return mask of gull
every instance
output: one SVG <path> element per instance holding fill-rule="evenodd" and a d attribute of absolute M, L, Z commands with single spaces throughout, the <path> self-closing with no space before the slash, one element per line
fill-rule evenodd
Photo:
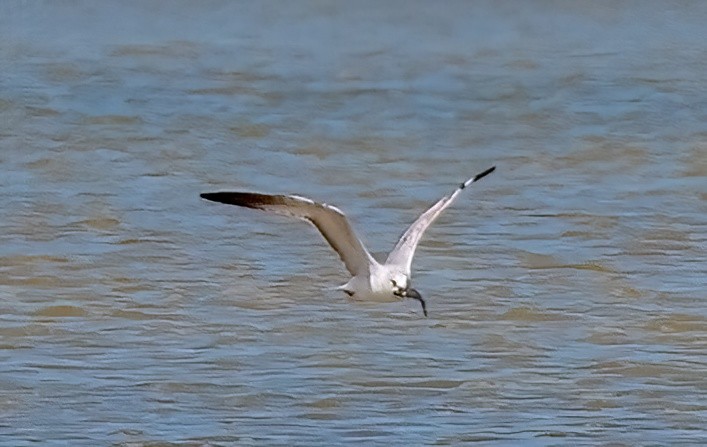
<path fill-rule="evenodd" d="M 233 192 L 225 191 L 200 194 L 200 197 L 210 201 L 250 208 L 307 221 L 315 226 L 329 244 L 338 254 L 352 277 L 347 283 L 337 288 L 355 299 L 383 302 L 401 300 L 407 298 L 419 301 L 425 316 L 427 316 L 426 302 L 418 291 L 411 287 L 411 266 L 413 257 L 418 244 L 426 230 L 466 187 L 486 176 L 495 170 L 495 165 L 460 184 L 451 195 L 443 197 L 417 218 L 402 235 L 384 263 L 380 263 L 371 255 L 353 229 L 344 213 L 336 207 L 296 195 L 275 195 L 247 192 Z"/>

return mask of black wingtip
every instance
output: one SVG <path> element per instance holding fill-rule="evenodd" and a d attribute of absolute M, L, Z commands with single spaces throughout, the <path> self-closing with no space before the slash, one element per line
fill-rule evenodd
<path fill-rule="evenodd" d="M 243 206 L 242 202 L 243 200 L 243 193 L 221 192 L 212 192 L 208 193 L 201 193 L 200 196 L 203 199 L 215 202 L 227 204 L 239 205 Z"/>
<path fill-rule="evenodd" d="M 222 191 L 220 192 L 201 193 L 199 197 L 210 201 L 228 204 L 241 205 L 245 205 L 242 202 L 254 201 L 260 197 L 260 195 L 252 193 L 232 192 Z"/>
<path fill-rule="evenodd" d="M 201 193 L 200 196 L 203 199 L 211 201 L 216 202 L 224 203 L 227 196 L 225 193 L 219 192 L 213 192 L 209 193 Z"/>
<path fill-rule="evenodd" d="M 492 166 L 492 167 L 482 172 L 483 173 L 478 174 L 474 177 L 472 182 L 475 182 L 486 176 L 494 171 L 495 171 L 496 167 L 494 166 Z"/>

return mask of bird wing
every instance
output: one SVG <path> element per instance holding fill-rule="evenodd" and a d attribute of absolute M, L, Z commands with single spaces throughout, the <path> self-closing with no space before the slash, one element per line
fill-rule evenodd
<path fill-rule="evenodd" d="M 495 170 L 494 166 L 460 184 L 458 188 L 450 195 L 442 198 L 421 215 L 403 234 L 386 260 L 386 264 L 397 265 L 403 267 L 408 275 L 410 275 L 412 260 L 417 246 L 421 238 L 426 230 L 447 207 L 451 205 L 456 198 L 466 187 L 489 174 Z"/>
<path fill-rule="evenodd" d="M 329 244 L 338 254 L 349 272 L 354 276 L 361 274 L 369 274 L 370 266 L 376 262 L 355 233 L 344 213 L 334 206 L 318 203 L 306 198 L 294 195 L 273 195 L 245 192 L 216 192 L 200 194 L 202 198 L 217 202 L 251 208 L 308 221 L 317 228 Z"/>

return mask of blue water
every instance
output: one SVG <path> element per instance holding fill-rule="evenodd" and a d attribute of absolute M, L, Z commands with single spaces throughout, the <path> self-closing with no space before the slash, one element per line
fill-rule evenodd
<path fill-rule="evenodd" d="M 707 208 L 707 7 L 698 4 L 506 2 L 145 2 L 6 2 L 0 5 L 0 290 L 0 445 L 94 446 L 291 445 L 707 445 L 707 323 L 706 288 Z M 348 280 L 344 267 L 315 230 L 302 223 L 199 200 L 200 192 L 225 189 L 301 194 L 343 208 L 373 253 L 383 258 L 406 226 L 424 209 L 463 180 L 493 164 L 498 170 L 465 192 L 426 234 L 413 264 L 414 284 L 428 298 L 429 318 L 421 317 L 418 303 L 361 304 L 332 289 Z"/>

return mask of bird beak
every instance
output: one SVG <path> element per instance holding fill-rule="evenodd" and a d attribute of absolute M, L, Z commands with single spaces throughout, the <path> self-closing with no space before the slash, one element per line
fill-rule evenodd
<path fill-rule="evenodd" d="M 411 298 L 418 301 L 422 304 L 422 313 L 427 317 L 427 307 L 425 304 L 425 300 L 422 299 L 422 295 L 416 289 L 410 288 L 401 290 L 395 294 L 404 298 Z"/>

